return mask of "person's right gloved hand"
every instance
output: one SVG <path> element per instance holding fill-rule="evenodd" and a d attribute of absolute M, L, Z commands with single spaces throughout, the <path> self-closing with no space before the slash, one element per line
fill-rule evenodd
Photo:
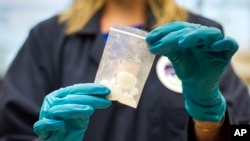
<path fill-rule="evenodd" d="M 226 68 L 230 63 L 232 57 L 238 49 L 238 45 L 236 41 L 229 37 L 225 37 L 219 29 L 213 27 L 209 27 L 197 24 L 184 22 L 173 22 L 161 26 L 153 30 L 147 35 L 146 40 L 150 46 L 150 51 L 155 54 L 166 56 L 172 63 L 178 78 L 180 78 L 182 82 L 182 87 L 185 104 L 185 108 L 190 116 L 191 116 L 196 120 L 203 122 L 222 122 L 225 115 L 226 109 L 226 101 L 219 87 L 220 80 Z"/>
<path fill-rule="evenodd" d="M 92 115 L 95 109 L 100 109 L 109 107 L 112 102 L 105 97 L 111 92 L 108 88 L 102 85 L 91 83 L 87 83 L 85 84 L 78 84 L 59 89 L 52 92 L 46 96 L 43 102 L 40 112 L 39 120 L 34 124 L 33 128 L 34 132 L 38 135 L 41 140 L 46 141 L 80 141 L 82 140 L 88 125 L 90 116 Z"/>

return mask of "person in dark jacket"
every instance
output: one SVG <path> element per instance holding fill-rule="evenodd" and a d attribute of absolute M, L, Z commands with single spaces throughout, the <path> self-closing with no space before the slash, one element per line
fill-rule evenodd
<path fill-rule="evenodd" d="M 247 89 L 234 72 L 230 64 L 231 58 L 238 48 L 237 44 L 232 38 L 224 37 L 221 25 L 209 19 L 192 13 L 176 4 L 175 0 L 75 0 L 70 8 L 63 12 L 40 23 L 31 30 L 29 35 L 10 67 L 3 81 L 3 90 L 0 96 L 0 141 L 27 141 L 31 140 L 58 141 L 80 140 L 91 141 L 159 141 L 167 140 L 176 141 L 186 140 L 195 141 L 204 141 L 229 140 L 229 124 L 250 124 L 250 100 Z M 110 94 L 110 89 L 104 85 L 93 83 L 103 51 L 105 44 L 104 38 L 113 22 L 124 25 L 140 27 L 149 32 L 146 38 L 150 52 L 156 55 L 153 65 L 145 85 L 137 109 L 132 108 L 114 101 L 110 101 L 106 96 Z M 171 74 L 180 79 L 181 85 L 169 86 L 166 82 L 171 82 L 165 67 L 169 64 L 169 59 L 171 63 Z"/>

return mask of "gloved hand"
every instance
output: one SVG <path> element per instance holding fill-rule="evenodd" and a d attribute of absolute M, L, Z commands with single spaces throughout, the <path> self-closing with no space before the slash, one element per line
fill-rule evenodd
<path fill-rule="evenodd" d="M 39 136 L 41 140 L 46 141 L 81 141 L 87 128 L 91 114 L 93 115 L 94 109 L 100 109 L 105 108 L 111 105 L 111 103 L 108 99 L 104 98 L 110 93 L 109 89 L 102 85 L 91 83 L 85 84 L 78 84 L 70 86 L 54 91 L 46 96 L 44 100 L 41 108 L 39 120 L 34 124 L 33 128 L 35 133 Z"/>
<path fill-rule="evenodd" d="M 146 40 L 150 46 L 150 51 L 155 54 L 160 55 L 167 56 L 173 65 L 177 75 L 182 82 L 184 101 L 185 99 L 185 107 L 190 116 L 199 121 L 206 121 L 217 122 L 221 121 L 225 113 L 226 107 L 226 103 L 224 98 L 222 95 L 218 85 L 220 78 L 226 67 L 230 62 L 231 58 L 238 48 L 237 43 L 233 39 L 225 38 L 219 29 L 183 22 L 174 22 L 162 26 L 155 29 L 147 35 Z"/>

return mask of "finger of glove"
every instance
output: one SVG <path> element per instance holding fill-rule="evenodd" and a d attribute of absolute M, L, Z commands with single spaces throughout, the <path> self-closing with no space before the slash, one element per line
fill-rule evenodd
<path fill-rule="evenodd" d="M 94 108 L 88 105 L 70 104 L 66 104 L 62 105 L 58 105 L 54 106 L 50 109 L 48 110 L 46 114 L 46 118 L 53 119 L 67 120 L 70 119 L 77 119 L 88 120 L 90 115 L 92 115 L 94 111 Z"/>
<path fill-rule="evenodd" d="M 226 37 L 222 40 L 218 40 L 220 41 L 214 42 L 211 46 L 211 48 L 215 51 L 219 52 L 223 52 L 224 54 L 224 59 L 229 60 L 227 61 L 231 60 L 232 57 L 238 49 L 239 47 L 237 42 L 233 39 L 229 37 Z"/>
<path fill-rule="evenodd" d="M 65 126 L 64 122 L 59 120 L 52 119 L 48 119 L 44 118 L 36 122 L 33 126 L 33 130 L 38 136 L 39 134 L 39 137 L 43 139 L 48 138 L 49 135 L 50 137 L 50 132 L 57 130 L 63 129 Z"/>
<path fill-rule="evenodd" d="M 180 38 L 179 42 L 179 46 L 183 47 L 184 48 L 191 48 L 198 49 L 204 51 L 211 51 L 211 44 L 212 44 L 216 41 L 223 39 L 223 35 L 221 31 L 219 29 L 211 27 L 199 26 L 201 27 L 197 28 L 194 30 L 185 35 L 181 38 Z"/>
<path fill-rule="evenodd" d="M 56 97 L 53 102 L 52 104 L 51 102 L 51 107 L 59 105 L 68 104 L 73 104 L 84 105 L 88 105 L 96 109 L 101 109 L 109 107 L 111 105 L 111 101 L 105 97 L 96 96 L 88 95 L 81 95 L 81 93 L 77 94 L 70 94 L 64 97 L 60 98 Z"/>
<path fill-rule="evenodd" d="M 149 48 L 152 53 L 160 55 L 166 55 L 180 50 L 183 49 L 179 47 L 178 44 L 179 39 L 186 35 L 188 33 L 192 31 L 194 29 L 189 28 L 185 28 L 168 34 L 165 36 L 161 38 L 157 41 L 150 45 L 150 48 Z"/>
<path fill-rule="evenodd" d="M 170 33 L 186 28 L 196 28 L 198 25 L 185 22 L 172 22 L 167 24 L 166 24 L 159 27 L 155 29 L 148 33 L 148 35 L 146 37 L 146 41 L 150 44 L 152 44 L 160 39 L 164 37 Z"/>
<path fill-rule="evenodd" d="M 83 84 L 77 84 L 63 88 L 61 88 L 58 90 L 54 92 L 57 97 L 64 97 L 69 94 L 82 93 L 80 94 L 88 95 L 105 96 L 106 96 L 110 93 L 110 89 L 105 86 L 100 84 L 90 83 L 85 83 Z"/>

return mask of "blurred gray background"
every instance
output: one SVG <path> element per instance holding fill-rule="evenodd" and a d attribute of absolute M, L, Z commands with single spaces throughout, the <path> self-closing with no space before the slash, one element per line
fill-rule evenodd
<path fill-rule="evenodd" d="M 0 0 L 0 78 L 3 78 L 6 71 L 17 52 L 27 37 L 30 29 L 39 22 L 45 19 L 66 8 L 70 4 L 71 0 Z"/>

